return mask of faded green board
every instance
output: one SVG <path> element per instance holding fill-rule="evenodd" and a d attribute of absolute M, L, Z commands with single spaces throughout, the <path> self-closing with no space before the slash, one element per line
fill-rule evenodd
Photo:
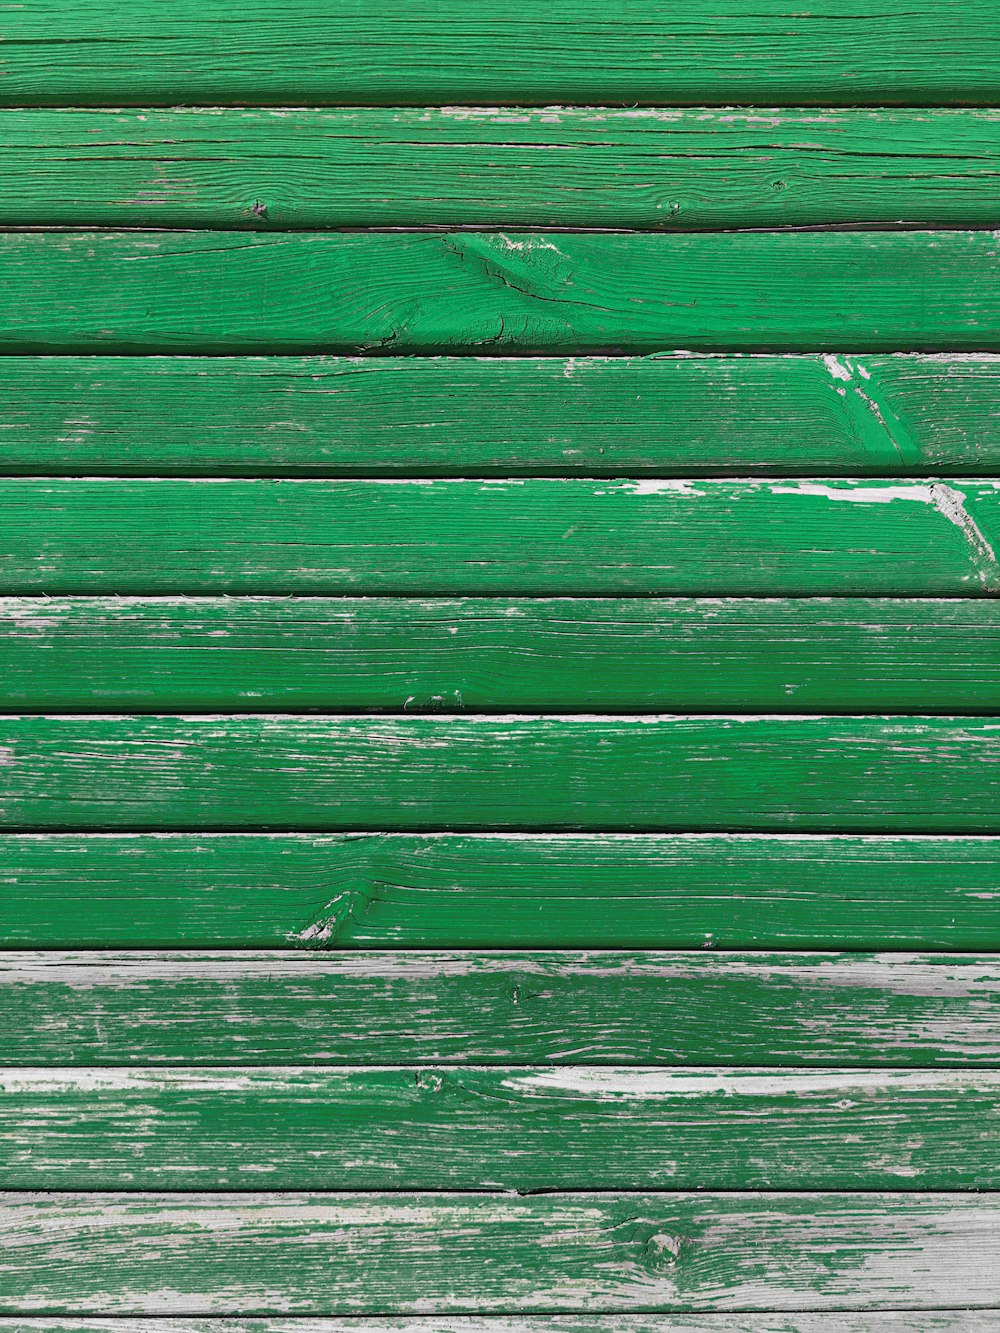
<path fill-rule="evenodd" d="M 0 280 L 6 299 L 0 318 L 0 352 L 11 352 L 363 352 L 405 354 L 466 350 L 523 353 L 654 352 L 663 350 L 894 351 L 1000 350 L 1000 241 L 992 230 L 935 232 L 744 232 L 681 235 L 391 232 L 248 234 L 213 232 L 11 232 L 0 235 Z"/>
<path fill-rule="evenodd" d="M 49 711 L 251 712 L 308 709 L 599 711 L 948 712 L 1000 712 L 1000 602 L 995 600 L 831 599 L 498 599 L 424 600 L 389 598 L 126 598 L 0 598 L 0 703 L 4 708 Z"/>
<path fill-rule="evenodd" d="M 47 473 L 442 475 L 811 475 L 995 474 L 1000 471 L 1000 357 L 988 354 L 877 356 L 669 356 L 642 358 L 380 358 L 0 357 L 0 472 Z"/>
<path fill-rule="evenodd" d="M 291 1189 L 412 1190 L 883 1189 L 995 1189 L 1000 1182 L 1000 1071 L 830 1071 L 621 1069 L 606 1066 L 592 1069 L 474 1068 L 107 1070 L 0 1069 L 0 1188 L 7 1190 L 218 1190 Z"/>
<path fill-rule="evenodd" d="M 813 102 L 995 102 L 1000 99 L 1000 57 L 992 34 L 996 11 L 990 0 L 924 0 L 918 8 L 901 0 L 868 0 L 862 17 L 826 3 L 803 10 L 798 0 L 689 0 L 679 12 L 648 0 L 630 0 L 610 11 L 596 0 L 528 0 L 513 9 L 497 0 L 479 0 L 473 7 L 444 9 L 430 0 L 393 4 L 341 0 L 332 11 L 303 0 L 218 2 L 208 11 L 193 0 L 142 6 L 76 0 L 69 34 L 64 0 L 44 0 L 3 13 L 1 75 L 5 104 L 237 103 L 241 104 L 535 102 Z"/>
<path fill-rule="evenodd" d="M 254 480 L 70 478 L 0 479 L 0 591 L 7 594 L 281 593 L 500 594 L 649 594 L 686 596 L 979 595 L 1000 591 L 1000 481 L 960 480 L 925 482 L 770 480 L 723 481 L 543 479 Z"/>
<path fill-rule="evenodd" d="M 10 830 L 390 829 L 538 829 L 995 833 L 1000 831 L 1000 720 L 995 718 L 739 717 L 324 717 L 207 715 L 203 717 L 6 717 L 0 721 L 0 826 Z M 323 917 L 359 910 L 372 890 L 364 879 Z"/>
<path fill-rule="evenodd" d="M 493 1316 L 375 1317 L 369 1316 L 322 1319 L 300 1317 L 241 1320 L 239 1333 L 869 1333 L 871 1322 L 869 1315 L 845 1313 L 819 1315 L 787 1313 L 776 1315 L 615 1315 Z M 80 1319 L 52 1317 L 0 1319 L 0 1333 L 231 1333 L 232 1325 L 224 1317 L 209 1319 L 158 1316 L 152 1319 L 94 1316 Z M 965 1311 L 879 1312 L 880 1333 L 995 1333 L 998 1311 Z"/>
<path fill-rule="evenodd" d="M 5 835 L 0 842 L 4 875 L 0 942 L 4 947 L 259 948 L 305 945 L 314 948 L 831 948 L 846 942 L 853 948 L 1000 949 L 996 904 L 1000 871 L 1000 839 L 984 837 L 831 837 L 708 835 L 146 835 Z"/>
<path fill-rule="evenodd" d="M 11 226 L 302 228 L 412 226 L 573 227 L 686 230 L 843 224 L 993 227 L 1000 174 L 1000 115 L 995 111 L 741 110 L 485 109 L 447 107 L 442 109 L 79 111 L 11 111 L 0 118 L 5 170 L 0 185 L 0 225 Z"/>
<path fill-rule="evenodd" d="M 266 1314 L 427 1311 L 600 1311 L 933 1309 L 995 1306 L 1000 1298 L 1000 1200 L 988 1194 L 812 1193 L 778 1194 L 729 1193 L 553 1194 L 534 1196 L 455 1194 L 147 1194 L 4 1194 L 0 1200 L 5 1265 L 0 1273 L 0 1307 L 6 1312 L 101 1313 Z"/>
<path fill-rule="evenodd" d="M 696 1065 L 971 1067 L 1000 1064 L 1000 962 L 990 956 L 894 954 L 548 952 L 299 954 L 289 953 L 56 953 L 51 947 L 44 953 L 0 953 L 0 1064 L 42 1066 L 392 1064 Z M 910 923 L 911 940 L 919 934 L 919 923 Z"/>

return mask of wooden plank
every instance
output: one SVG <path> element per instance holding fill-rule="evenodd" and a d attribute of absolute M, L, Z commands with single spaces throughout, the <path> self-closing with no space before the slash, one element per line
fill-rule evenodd
<path fill-rule="evenodd" d="M 163 712 L 382 709 L 415 711 L 524 710 L 855 712 L 1000 712 L 1000 601 L 985 599 L 497 599 L 425 600 L 389 598 L 47 598 L 0 598 L 0 705 L 18 710 Z"/>
<path fill-rule="evenodd" d="M 984 955 L 559 952 L 294 954 L 272 953 L 62 954 L 50 949 L 46 953 L 0 953 L 0 1064 L 45 1066 L 400 1064 L 697 1065 L 940 1067 L 995 1066 L 1000 1060 L 1000 962 Z"/>
<path fill-rule="evenodd" d="M 828 948 L 1000 950 L 996 910 L 1000 839 L 987 837 L 556 834 L 323 835 L 202 833 L 195 835 L 4 835 L 0 945 L 6 948 L 269 948 L 301 945 L 317 948 Z"/>
<path fill-rule="evenodd" d="M 181 593 L 584 594 L 704 596 L 861 596 L 980 595 L 1000 592 L 1000 481 L 675 480 L 510 479 L 506 480 L 414 479 L 367 480 L 0 478 L 0 592 L 47 595 Z"/>
<path fill-rule="evenodd" d="M 296 1316 L 276 1318 L 241 1318 L 240 1333 L 867 1333 L 871 1326 L 871 1313 L 828 1313 L 820 1316 L 786 1311 L 764 1315 L 635 1315 L 473 1316 L 456 1315 L 383 1317 L 351 1316 L 330 1319 Z M 232 1324 L 224 1318 L 157 1316 L 151 1318 L 97 1315 L 83 1318 L 51 1316 L 0 1318 L 1 1333 L 227 1333 Z M 962 1310 L 950 1311 L 879 1311 L 879 1327 L 887 1333 L 994 1333 L 999 1310 Z"/>
<path fill-rule="evenodd" d="M 989 103 L 1000 101 L 1000 60 L 993 37 L 992 0 L 925 0 L 917 9 L 898 0 L 869 0 L 862 17 L 829 5 L 802 8 L 796 1 L 689 0 L 678 14 L 649 0 L 633 0 L 611 13 L 596 0 L 527 0 L 514 10 L 495 0 L 445 12 L 431 0 L 408 0 L 404 6 L 341 0 L 331 13 L 304 0 L 214 4 L 210 15 L 190 0 L 163 7 L 77 1 L 70 40 L 65 36 L 66 9 L 61 0 L 43 0 L 3 13 L 2 99 L 6 105 L 227 103 L 267 105 L 476 102 L 730 102 Z"/>
<path fill-rule="evenodd" d="M 286 1314 L 517 1311 L 717 1311 L 977 1308 L 996 1305 L 1000 1296 L 1000 1202 L 990 1194 L 552 1194 L 533 1196 L 458 1194 L 120 1195 L 90 1194 L 4 1195 L 0 1204 L 5 1260 L 0 1276 L 0 1306 L 6 1313 L 105 1314 Z"/>
<path fill-rule="evenodd" d="M 987 351 L 1000 349 L 1000 242 L 992 230 L 932 232 L 741 232 L 685 235 L 391 232 L 248 234 L 217 232 L 9 232 L 0 234 L 0 278 L 6 298 L 0 317 L 0 353 L 306 353 L 355 352 L 409 354 L 480 350 L 522 353 L 660 352 L 666 349 L 788 351 Z"/>
<path fill-rule="evenodd" d="M 0 226 L 279 228 L 466 226 L 571 227 L 685 230 L 851 224 L 993 227 L 1000 162 L 1000 117 L 995 110 L 857 110 L 488 108 L 450 107 L 424 109 L 83 111 L 75 109 L 10 111 L 0 119 L 5 171 L 0 184 Z"/>
<path fill-rule="evenodd" d="M 606 1066 L 587 1069 L 397 1067 L 376 1069 L 0 1069 L 0 1186 L 5 1190 L 253 1190 L 265 1179 L 269 1190 L 504 1190 L 995 1189 L 1000 1181 L 1000 1071 L 831 1071 L 626 1069 Z"/>
<path fill-rule="evenodd" d="M 61 474 L 392 475 L 799 475 L 995 475 L 1000 472 L 1000 357 L 989 354 L 875 356 L 654 356 L 646 358 L 380 358 L 0 357 L 0 472 Z"/>
<path fill-rule="evenodd" d="M 0 718 L 0 827 L 10 830 L 289 830 L 550 829 L 803 832 L 992 833 L 1000 831 L 1000 720 L 956 717 L 595 716 L 325 717 L 276 715 L 177 717 L 28 716 Z M 368 895 L 354 890 L 351 911 Z"/>

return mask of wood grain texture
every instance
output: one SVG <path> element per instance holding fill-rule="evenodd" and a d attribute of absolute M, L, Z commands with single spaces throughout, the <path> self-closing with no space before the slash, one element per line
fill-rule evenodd
<path fill-rule="evenodd" d="M 4 835 L 0 840 L 4 867 L 0 944 L 7 948 L 271 948 L 295 945 L 313 948 L 819 948 L 989 950 L 1000 949 L 996 908 L 1000 839 L 987 837 L 556 834 L 199 835 Z"/>
<path fill-rule="evenodd" d="M 1000 118 L 996 111 L 813 110 L 498 108 L 439 109 L 79 111 L 10 111 L 0 121 L 5 170 L 0 185 L 0 226 L 274 228 L 511 226 L 692 230 L 849 224 L 993 227 L 1000 170 Z"/>
<path fill-rule="evenodd" d="M 742 351 L 987 351 L 1000 349 L 1000 243 L 993 230 L 934 232 L 747 232 L 685 235 L 389 232 L 250 234 L 215 232 L 9 232 L 0 234 L 0 280 L 7 298 L 0 316 L 0 353 L 235 353 L 384 352 L 406 354 L 483 350 L 521 353 L 655 352 L 672 349 Z"/>
<path fill-rule="evenodd" d="M 101 1193 L 33 1195 L 8 1193 L 0 1201 L 5 1254 L 0 1279 L 0 1307 L 7 1313 L 305 1314 L 426 1311 L 429 1305 L 448 1312 L 722 1311 L 962 1308 L 996 1306 L 1000 1287 L 1000 1204 L 993 1195 L 872 1193 L 720 1194 L 550 1194 L 541 1196 L 428 1194 L 145 1194 L 126 1196 Z"/>
<path fill-rule="evenodd" d="M 0 721 L 0 826 L 9 830 L 284 830 L 551 829 L 802 832 L 995 833 L 1000 830 L 1000 723 L 997 719 L 642 715 L 638 717 L 324 717 L 207 715 L 202 717 L 7 716 Z"/>
<path fill-rule="evenodd" d="M 729 475 L 996 475 L 1000 470 L 1000 357 L 989 354 L 899 355 L 881 356 L 653 356 L 646 358 L 383 357 L 379 358 L 0 357 L 0 473 L 302 475 Z"/>
<path fill-rule="evenodd" d="M 785 1312 L 765 1315 L 575 1315 L 469 1316 L 455 1315 L 383 1317 L 353 1316 L 331 1319 L 296 1316 L 265 1319 L 241 1319 L 238 1333 L 868 1333 L 871 1326 L 869 1314 L 841 1313 L 818 1315 Z M 161 1316 L 149 1319 L 128 1317 L 41 1317 L 0 1317 L 0 1333 L 231 1333 L 234 1324 L 224 1318 L 210 1319 Z M 887 1333 L 995 1333 L 998 1310 L 879 1312 L 879 1328 Z"/>
<path fill-rule="evenodd" d="M 66 10 L 60 0 L 45 0 L 3 15 L 2 100 L 8 105 L 116 105 L 152 103 L 333 104 L 548 103 L 790 102 L 990 104 L 1000 100 L 1000 60 L 992 34 L 995 11 L 989 0 L 926 0 L 918 9 L 896 0 L 869 0 L 863 18 L 827 3 L 802 7 L 791 0 L 690 0 L 678 14 L 649 0 L 631 0 L 611 14 L 595 0 L 528 0 L 514 11 L 497 0 L 445 11 L 430 0 L 406 0 L 405 5 L 342 0 L 331 13 L 302 0 L 215 4 L 210 15 L 191 0 L 164 8 L 82 0 L 73 7 L 72 39 L 64 35 Z"/>
<path fill-rule="evenodd" d="M 313 1068 L 0 1070 L 0 1188 L 7 1190 L 247 1190 L 260 1189 L 438 1190 L 859 1189 L 996 1189 L 1000 1179 L 1000 1071 L 831 1071 L 623 1069 L 607 1066 L 585 1069 Z"/>
<path fill-rule="evenodd" d="M 21 710 L 164 712 L 369 709 L 443 712 L 470 710 L 593 711 L 950 712 L 1000 712 L 1000 601 L 985 599 L 495 599 L 427 600 L 387 598 L 46 598 L 0 598 L 0 706 Z"/>
<path fill-rule="evenodd" d="M 613 594 L 775 597 L 981 595 L 1000 592 L 1000 481 L 728 481 L 528 479 L 495 480 L 427 479 L 369 480 L 0 478 L 0 591 L 5 594 L 294 593 L 470 594 Z"/>
<path fill-rule="evenodd" d="M 392 1064 L 593 1066 L 696 1065 L 939 1067 L 968 1068 L 1000 1064 L 1000 963 L 984 955 L 643 952 L 365 952 L 357 954 L 227 953 L 60 953 L 50 949 L 44 953 L 0 953 L 0 1063 L 6 1065 L 73 1066 Z"/>

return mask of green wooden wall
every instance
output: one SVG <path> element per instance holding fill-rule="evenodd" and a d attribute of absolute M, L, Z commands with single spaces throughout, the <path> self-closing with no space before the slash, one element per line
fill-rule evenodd
<path fill-rule="evenodd" d="M 987 1333 L 1000 1327 L 1000 59 L 995 0 L 869 0 L 860 9 L 813 0 L 529 0 L 447 7 L 434 0 L 171 0 L 34 0 L 0 16 L 0 1333 Z"/>

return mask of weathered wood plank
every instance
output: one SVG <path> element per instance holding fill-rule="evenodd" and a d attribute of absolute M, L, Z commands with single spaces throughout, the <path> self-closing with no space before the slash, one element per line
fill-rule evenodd
<path fill-rule="evenodd" d="M 393 232 L 249 234 L 218 232 L 9 232 L 0 234 L 0 279 L 6 298 L 0 317 L 0 352 L 60 353 L 134 352 L 243 353 L 511 351 L 521 353 L 659 352 L 665 349 L 791 351 L 987 351 L 1000 349 L 1000 241 L 992 230 L 931 232 L 739 232 L 683 235 Z"/>
<path fill-rule="evenodd" d="M 203 834 L 162 835 L 8 834 L 0 838 L 3 867 L 0 945 L 33 948 L 264 948 L 294 945 L 346 948 L 810 948 L 998 950 L 997 885 L 1000 874 L 1000 839 L 985 837 L 825 837 L 730 835 L 327 835 Z"/>
<path fill-rule="evenodd" d="M 303 0 L 214 4 L 210 15 L 191 0 L 160 7 L 80 0 L 73 6 L 72 38 L 65 35 L 66 9 L 61 0 L 42 1 L 3 13 L 1 83 L 6 105 L 231 103 L 269 105 L 476 102 L 719 102 L 994 103 L 1000 100 L 1000 59 L 992 36 L 995 11 L 990 0 L 925 0 L 917 9 L 898 0 L 868 0 L 863 17 L 825 4 L 804 10 L 794 0 L 728 0 L 690 0 L 678 14 L 650 0 L 634 0 L 611 13 L 595 0 L 526 0 L 514 10 L 496 0 L 444 11 L 431 0 L 408 0 L 404 5 L 341 0 L 331 12 Z"/>
<path fill-rule="evenodd" d="M 270 1190 L 486 1190 L 996 1189 L 1000 1179 L 1000 1071 L 831 1071 L 622 1069 L 580 1068 L 176 1069 L 0 1069 L 0 1188 L 7 1190 L 252 1190 L 265 1181 Z"/>
<path fill-rule="evenodd" d="M 279 715 L 176 717 L 29 716 L 0 719 L 0 826 L 9 830 L 247 830 L 592 829 L 596 830 L 995 833 L 1000 829 L 1000 720 L 958 717 L 592 716 L 315 717 Z M 368 896 L 367 886 L 350 889 L 342 910 L 358 910 Z"/>
<path fill-rule="evenodd" d="M 0 1306 L 6 1313 L 255 1314 L 463 1311 L 601 1311 L 933 1309 L 995 1306 L 1000 1296 L 1000 1202 L 989 1194 L 550 1194 L 541 1196 L 428 1194 L 360 1195 L 77 1194 L 11 1195 L 0 1200 L 5 1265 L 0 1272 Z"/>
<path fill-rule="evenodd" d="M 1000 962 L 984 955 L 558 952 L 296 954 L 274 953 L 61 954 L 51 949 L 42 953 L 0 953 L 0 1064 L 47 1066 L 394 1064 L 689 1065 L 971 1067 L 1000 1064 Z"/>
<path fill-rule="evenodd" d="M 574 227 L 687 230 L 844 224 L 993 227 L 1000 168 L 1000 117 L 995 110 L 847 110 L 488 108 L 425 109 L 84 111 L 19 109 L 0 118 L 5 170 L 0 185 L 0 226 L 275 228 L 442 226 Z"/>
<path fill-rule="evenodd" d="M 0 357 L 0 472 L 62 474 L 390 475 L 789 475 L 997 475 L 1000 471 L 1000 357 L 989 354 L 901 355 L 881 356 L 654 356 L 646 358 L 383 358 Z"/>
<path fill-rule="evenodd" d="M 239 1333 L 472 1333 L 870 1333 L 871 1315 L 846 1312 L 820 1315 L 786 1312 L 766 1315 L 618 1315 L 486 1316 L 438 1315 L 431 1318 L 351 1316 L 330 1320 L 301 1317 L 241 1320 Z M 0 1333 L 231 1333 L 232 1324 L 224 1319 L 198 1319 L 176 1317 L 138 1318 L 125 1316 L 76 1318 L 44 1316 L 10 1318 L 0 1317 Z M 964 1311 L 879 1312 L 879 1328 L 886 1333 L 995 1333 L 998 1310 Z"/>
<path fill-rule="evenodd" d="M 979 595 L 1000 592 L 1000 481 L 651 480 L 517 479 L 500 480 L 422 479 L 369 480 L 2 478 L 0 482 L 0 591 L 6 594 L 286 593 L 491 594 L 647 594 L 684 596 Z"/>
<path fill-rule="evenodd" d="M 156 712 L 382 709 L 417 711 L 524 710 L 855 712 L 1000 712 L 1000 602 L 995 600 L 835 599 L 499 599 L 423 600 L 388 598 L 47 598 L 0 599 L 0 705 L 11 710 Z"/>

